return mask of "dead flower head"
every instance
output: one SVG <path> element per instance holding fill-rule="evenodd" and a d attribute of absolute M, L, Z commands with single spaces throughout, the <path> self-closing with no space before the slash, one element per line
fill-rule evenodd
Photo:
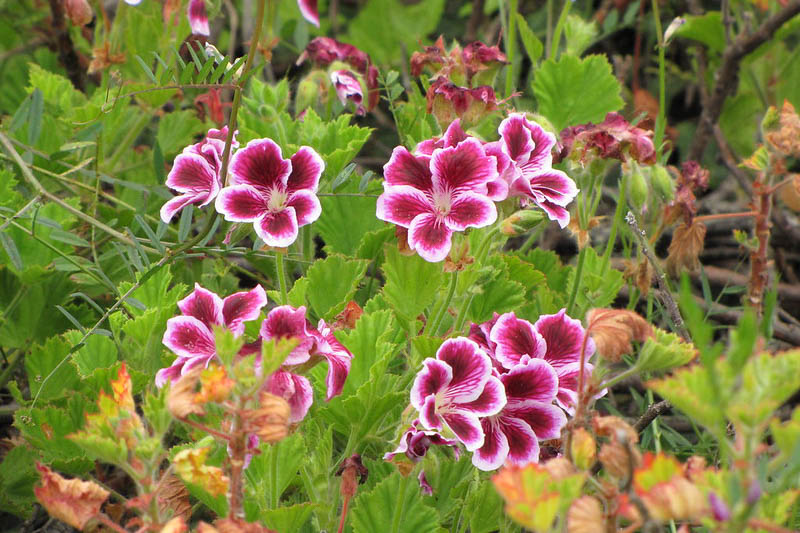
<path fill-rule="evenodd" d="M 201 367 L 196 367 L 176 381 L 172 382 L 168 395 L 167 406 L 171 414 L 177 418 L 185 418 L 191 414 L 203 415 L 205 412 L 201 405 L 196 403 L 195 399 L 197 395 L 196 389 L 200 379 L 200 376 L 204 369 Z"/>
<path fill-rule="evenodd" d="M 703 251 L 706 226 L 702 223 L 693 221 L 688 225 L 684 222 L 675 229 L 668 251 L 668 256 L 666 262 L 667 269 L 672 276 L 678 276 L 682 270 L 695 271 L 700 267 L 699 256 Z"/>
<path fill-rule="evenodd" d="M 272 443 L 278 442 L 288 436 L 288 423 L 291 409 L 288 403 L 282 398 L 265 391 L 260 394 L 258 409 L 246 411 L 244 415 L 246 431 L 258 436 L 261 441 Z"/>

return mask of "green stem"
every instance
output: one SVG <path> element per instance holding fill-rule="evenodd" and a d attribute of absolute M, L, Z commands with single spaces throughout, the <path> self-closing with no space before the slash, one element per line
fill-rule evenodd
<path fill-rule="evenodd" d="M 622 223 L 626 202 L 625 193 L 625 188 L 620 180 L 619 187 L 619 195 L 607 246 L 603 256 L 603 270 L 604 272 L 609 263 L 613 248 L 616 242 L 616 239 L 618 228 Z"/>
<path fill-rule="evenodd" d="M 130 151 L 130 147 L 142 131 L 147 126 L 151 119 L 150 113 L 143 113 L 128 131 L 112 155 L 109 163 L 106 167 L 111 171 L 114 171 L 122 155 Z"/>
<path fill-rule="evenodd" d="M 285 272 L 284 259 L 284 253 L 278 252 L 276 254 L 276 269 L 277 279 L 281 296 L 281 305 L 288 305 L 288 300 L 286 280 Z"/>
<path fill-rule="evenodd" d="M 550 57 L 552 48 L 553 26 L 554 5 L 554 0 L 546 0 L 546 7 L 547 25 L 546 32 L 545 53 L 545 57 Z"/>
<path fill-rule="evenodd" d="M 518 9 L 518 0 L 510 0 L 510 4 L 508 16 L 508 33 L 506 41 L 506 54 L 509 65 L 506 70 L 505 91 L 506 97 L 510 97 L 514 87 L 514 60 L 516 44 L 516 17 Z"/>
<path fill-rule="evenodd" d="M 221 168 L 220 177 L 223 184 L 227 184 L 227 175 L 230 158 L 231 146 L 237 125 L 237 118 L 243 92 L 242 87 L 235 89 L 234 98 L 231 109 L 228 125 L 228 134 L 226 139 Z M 257 8 L 256 21 L 248 52 L 248 55 L 243 68 L 241 79 L 246 79 L 248 73 L 252 65 L 254 56 L 257 49 L 264 20 L 265 4 L 267 0 L 259 0 Z"/>
<path fill-rule="evenodd" d="M 474 297 L 474 293 L 461 307 L 454 323 L 453 331 L 455 335 L 456 334 L 462 331 L 464 324 L 466 320 L 466 315 L 469 308 Z"/>
<path fill-rule="evenodd" d="M 427 324 L 431 328 L 426 327 L 424 333 L 430 335 L 436 335 L 439 327 L 445 315 L 454 295 L 456 288 L 458 276 L 458 271 L 456 271 L 451 274 L 451 282 L 446 296 L 434 319 Z"/>
<path fill-rule="evenodd" d="M 581 279 L 582 272 L 585 260 L 586 251 L 586 246 L 580 251 L 572 289 L 567 307 L 567 314 L 570 316 L 574 316 L 574 307 Z"/>
<path fill-rule="evenodd" d="M 572 0 L 564 0 L 564 4 L 556 26 L 554 32 L 549 57 L 551 59 L 556 59 L 560 43 L 561 35 L 572 4 Z"/>
<path fill-rule="evenodd" d="M 638 373 L 640 369 L 635 365 L 617 375 L 609 379 L 597 388 L 600 390 L 610 388 L 627 378 Z"/>
<path fill-rule="evenodd" d="M 665 114 L 665 49 L 663 39 L 663 32 L 660 17 L 658 0 L 652 0 L 652 6 L 656 33 L 658 44 L 658 66 L 659 88 L 659 110 L 655 127 L 654 144 L 660 158 L 666 123 Z"/>
<path fill-rule="evenodd" d="M 500 230 L 500 226 L 496 225 L 489 229 L 481 242 L 475 255 L 475 259 L 481 264 L 484 260 L 491 244 L 492 239 Z"/>

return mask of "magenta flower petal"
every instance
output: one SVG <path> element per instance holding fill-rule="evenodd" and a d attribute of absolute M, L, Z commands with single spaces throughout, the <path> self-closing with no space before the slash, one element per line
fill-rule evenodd
<path fill-rule="evenodd" d="M 311 329 L 311 334 L 314 338 L 316 342 L 314 349 L 314 355 L 318 355 L 324 357 L 328 363 L 328 372 L 326 378 L 326 385 L 327 389 L 326 398 L 327 401 L 340 394 L 347 378 L 351 367 L 352 354 L 338 341 L 331 330 L 321 319 L 316 330 Z"/>
<path fill-rule="evenodd" d="M 294 208 L 290 207 L 284 209 L 276 212 L 266 212 L 255 224 L 256 233 L 267 246 L 282 248 L 288 247 L 295 241 L 298 235 L 298 223 Z"/>
<path fill-rule="evenodd" d="M 540 201 L 546 200 L 550 202 L 563 207 L 572 202 L 579 191 L 574 181 L 563 172 L 555 169 L 548 169 L 536 173 L 530 177 L 529 186 L 535 202 L 538 196 Z"/>
<path fill-rule="evenodd" d="M 476 400 L 482 393 L 483 389 L 491 375 L 491 363 L 489 358 L 479 347 L 475 342 L 463 337 L 446 340 L 437 351 L 436 358 L 440 361 L 447 364 L 452 370 L 452 377 L 448 385 L 446 396 L 454 402 L 462 403 Z"/>
<path fill-rule="evenodd" d="M 497 165 L 494 156 L 487 156 L 478 140 L 473 138 L 468 138 L 454 147 L 448 147 L 434 152 L 431 158 L 430 166 L 433 177 L 434 188 L 444 191 L 461 191 L 470 190 L 484 194 L 486 190 L 486 183 L 497 177 Z"/>
<path fill-rule="evenodd" d="M 510 463 L 522 466 L 531 463 L 536 463 L 539 459 L 540 449 L 538 441 L 544 439 L 530 427 L 528 423 L 523 420 L 512 416 L 502 417 L 500 423 L 503 432 L 508 436 L 509 448 L 507 459 Z"/>
<path fill-rule="evenodd" d="M 549 219 L 557 222 L 562 229 L 566 227 L 569 223 L 570 219 L 569 211 L 565 208 L 548 201 L 536 202 L 536 205 L 542 209 L 547 215 Z"/>
<path fill-rule="evenodd" d="M 208 36 L 210 35 L 209 22 L 206 11 L 205 0 L 190 0 L 188 6 L 188 17 L 192 33 L 192 34 L 199 35 Z"/>
<path fill-rule="evenodd" d="M 430 191 L 432 188 L 431 173 L 429 165 L 430 157 L 426 156 L 416 156 L 412 154 L 403 146 L 396 146 L 393 151 L 389 162 L 384 165 L 384 172 L 385 186 L 408 185 L 422 191 Z"/>
<path fill-rule="evenodd" d="M 241 185 L 251 185 L 264 195 L 269 196 L 274 190 L 285 191 L 288 178 L 292 170 L 291 162 L 282 158 L 281 149 L 272 139 L 256 139 L 249 142 L 247 146 L 237 151 L 232 158 L 230 166 L 231 178 L 231 183 Z"/>
<path fill-rule="evenodd" d="M 531 359 L 524 364 L 520 364 L 513 367 L 506 373 L 500 376 L 508 401 L 509 407 L 517 403 L 531 400 L 546 403 L 552 402 L 555 398 L 558 391 L 559 381 L 555 370 L 547 361 L 540 359 Z"/>
<path fill-rule="evenodd" d="M 448 427 L 468 451 L 473 451 L 481 447 L 484 441 L 484 433 L 479 418 L 473 414 L 453 411 L 449 411 L 441 414 L 441 416 Z"/>
<path fill-rule="evenodd" d="M 482 417 L 491 416 L 500 412 L 507 403 L 507 395 L 503 384 L 497 377 L 491 376 L 486 383 L 482 392 L 479 397 L 474 400 L 467 403 L 460 403 L 458 406 L 459 411 L 466 411 Z"/>
<path fill-rule="evenodd" d="M 188 359 L 184 357 L 178 357 L 171 366 L 159 370 L 156 375 L 155 382 L 156 386 L 160 388 L 168 382 L 178 378 L 181 376 L 181 372 L 184 365 Z"/>
<path fill-rule="evenodd" d="M 509 453 L 510 448 L 508 439 L 500 426 L 500 422 L 498 417 L 489 417 L 481 419 L 481 423 L 485 436 L 483 445 L 474 451 L 471 463 L 479 469 L 485 471 L 491 471 L 496 469 L 503 465 Z"/>
<path fill-rule="evenodd" d="M 208 195 L 203 192 L 199 193 L 189 193 L 177 196 L 166 202 L 160 209 L 160 218 L 165 223 L 169 223 L 176 213 L 185 207 L 190 204 L 200 204 L 206 201 Z"/>
<path fill-rule="evenodd" d="M 461 127 L 460 118 L 456 118 L 447 128 L 442 138 L 445 147 L 454 146 L 458 145 L 461 142 L 469 138 L 469 137 Z"/>
<path fill-rule="evenodd" d="M 215 204 L 216 209 L 219 213 L 223 214 L 226 220 L 236 222 L 253 222 L 268 212 L 268 207 L 267 202 L 258 189 L 251 185 L 233 185 L 222 189 L 217 197 Z"/>
<path fill-rule="evenodd" d="M 540 333 L 545 340 L 547 349 L 543 359 L 557 368 L 572 363 L 578 362 L 580 358 L 581 347 L 586 334 L 581 322 L 566 315 L 566 308 L 555 314 L 540 316 L 534 325 L 535 330 Z M 587 340 L 585 352 L 586 360 L 594 354 L 595 344 L 590 336 Z"/>
<path fill-rule="evenodd" d="M 504 151 L 511 159 L 527 161 L 535 146 L 531 134 L 531 130 L 526 126 L 527 120 L 523 114 L 512 114 L 503 120 L 498 128 Z"/>
<path fill-rule="evenodd" d="M 292 169 L 287 181 L 287 190 L 291 192 L 307 189 L 314 194 L 318 189 L 319 181 L 325 167 L 324 161 L 318 153 L 311 148 L 303 145 L 290 159 Z"/>
<path fill-rule="evenodd" d="M 206 356 L 214 356 L 216 352 L 215 341 L 212 333 L 207 326 L 197 318 L 190 316 L 179 316 L 168 319 L 167 327 L 162 340 L 163 344 L 179 356 L 185 357 L 189 359 Z"/>
<path fill-rule="evenodd" d="M 242 334 L 244 330 L 244 322 L 254 320 L 258 317 L 262 309 L 267 303 L 267 297 L 263 288 L 259 284 L 251 290 L 235 293 L 225 298 L 222 302 L 222 313 L 225 325 L 230 329 L 238 336 Z"/>
<path fill-rule="evenodd" d="M 272 309 L 262 323 L 260 330 L 260 335 L 264 340 L 293 338 L 300 339 L 300 343 L 290 354 L 284 362 L 285 365 L 297 365 L 307 362 L 310 358 L 310 352 L 315 342 L 308 330 L 306 315 L 306 308 L 302 306 L 297 309 L 284 305 Z"/>
<path fill-rule="evenodd" d="M 377 204 L 376 215 L 379 219 L 397 224 L 406 227 L 410 226 L 414 218 L 421 214 L 428 213 L 432 211 L 429 200 L 422 191 L 410 186 L 401 185 L 387 187 L 384 193 L 378 197 Z"/>
<path fill-rule="evenodd" d="M 566 423 L 566 416 L 563 410 L 553 404 L 534 401 L 525 401 L 516 403 L 504 410 L 503 415 L 523 420 L 533 431 L 539 440 L 546 440 L 558 438 L 560 437 L 561 430 Z"/>
<path fill-rule="evenodd" d="M 289 195 L 286 205 L 294 209 L 297 220 L 298 226 L 302 226 L 314 222 L 320 217 L 322 210 L 321 204 L 316 195 L 309 190 L 297 190 Z"/>
<path fill-rule="evenodd" d="M 489 336 L 490 340 L 496 343 L 495 356 L 503 366 L 510 369 L 521 362 L 526 355 L 530 359 L 543 357 L 546 352 L 546 344 L 543 337 L 538 333 L 530 322 L 518 318 L 511 312 L 500 316 L 490 332 Z"/>
<path fill-rule="evenodd" d="M 266 384 L 266 389 L 271 393 L 283 398 L 289 403 L 290 409 L 289 423 L 298 423 L 304 419 L 313 402 L 313 389 L 308 379 L 304 377 L 282 370 L 278 370 L 269 377 Z"/>
<path fill-rule="evenodd" d="M 568 414 L 574 414 L 574 407 L 577 403 L 578 397 L 577 390 L 580 371 L 580 362 L 575 362 L 559 366 L 555 368 L 559 378 L 559 389 L 556 399 L 556 403 L 564 409 Z M 587 382 L 590 377 L 593 369 L 593 365 L 586 363 L 584 366 L 584 377 Z M 604 395 L 603 391 L 598 397 Z"/>
<path fill-rule="evenodd" d="M 417 375 L 411 389 L 411 402 L 414 407 L 421 411 L 428 397 L 436 394 L 448 386 L 452 380 L 453 376 L 453 370 L 449 365 L 433 358 L 427 358 L 423 363 L 423 368 Z"/>
<path fill-rule="evenodd" d="M 219 296 L 195 283 L 195 290 L 177 304 L 183 315 L 191 316 L 201 321 L 210 332 L 212 329 L 212 325 L 221 325 L 224 323 L 223 312 L 223 301 Z"/>
<path fill-rule="evenodd" d="M 425 398 L 419 410 L 420 414 L 420 420 L 424 427 L 434 430 L 442 430 L 442 420 L 437 412 L 436 401 L 436 396 L 432 394 Z"/>
<path fill-rule="evenodd" d="M 430 262 L 436 262 L 444 260 L 450 251 L 452 245 L 451 240 L 452 231 L 446 225 L 443 220 L 439 219 L 436 215 L 428 213 L 415 217 L 409 227 L 408 236 L 409 247 L 414 250 L 424 259 Z"/>
<path fill-rule="evenodd" d="M 298 0 L 298 6 L 303 17 L 309 22 L 317 27 L 321 26 L 320 25 L 317 4 L 317 0 Z"/>
<path fill-rule="evenodd" d="M 213 199 L 220 187 L 217 177 L 216 170 L 204 157 L 195 153 L 181 153 L 175 159 L 166 181 L 168 187 L 183 193 L 196 193 L 205 192 Z"/>
<path fill-rule="evenodd" d="M 470 192 L 465 192 L 456 196 L 451 204 L 450 210 L 444 219 L 449 229 L 456 231 L 462 231 L 469 227 L 483 227 L 491 224 L 495 222 L 497 218 L 497 210 L 495 204 L 487 196 Z"/>
<path fill-rule="evenodd" d="M 421 470 L 418 476 L 418 480 L 422 493 L 429 496 L 433 496 L 433 490 L 432 486 L 428 482 L 424 470 Z"/>
<path fill-rule="evenodd" d="M 439 432 L 421 429 L 420 419 L 416 419 L 401 437 L 397 447 L 394 451 L 386 453 L 383 458 L 388 462 L 396 455 L 403 453 L 413 462 L 419 462 L 426 454 L 431 445 L 444 446 L 448 446 L 457 449 L 458 441 L 442 437 Z"/>

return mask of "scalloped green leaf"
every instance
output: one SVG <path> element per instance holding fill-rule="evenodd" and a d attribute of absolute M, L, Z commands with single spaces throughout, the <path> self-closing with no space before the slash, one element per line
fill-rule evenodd
<path fill-rule="evenodd" d="M 591 122 L 601 122 L 608 112 L 617 111 L 623 107 L 624 102 L 621 96 L 621 85 L 612 73 L 611 66 L 605 56 L 591 55 L 581 59 L 575 56 L 564 55 L 558 61 L 546 60 L 535 73 L 535 79 L 533 83 L 533 90 L 539 104 L 538 111 L 548 119 L 558 132 L 568 126 Z"/>
<path fill-rule="evenodd" d="M 349 259 L 341 255 L 332 255 L 323 260 L 317 261 L 307 270 L 308 286 L 306 292 L 306 297 L 312 309 L 318 317 L 329 321 L 336 315 L 343 310 L 348 301 L 352 299 L 358 284 L 365 274 L 368 264 L 366 260 Z"/>
<path fill-rule="evenodd" d="M 399 472 L 395 472 L 376 486 L 372 491 L 357 496 L 351 512 L 351 521 L 354 533 L 432 533 L 438 530 L 439 524 L 438 515 L 435 510 L 424 503 L 416 476 L 402 477 Z"/>

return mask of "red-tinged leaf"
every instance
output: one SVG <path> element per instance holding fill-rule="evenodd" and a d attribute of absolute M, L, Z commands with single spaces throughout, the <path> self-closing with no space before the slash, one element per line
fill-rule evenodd
<path fill-rule="evenodd" d="M 93 482 L 88 482 L 77 479 L 66 479 L 42 464 L 37 464 L 36 468 L 40 472 L 42 484 L 34 488 L 34 494 L 46 509 L 50 515 L 78 529 L 83 529 L 89 520 L 98 514 L 102 505 L 109 496 L 109 492 Z"/>

